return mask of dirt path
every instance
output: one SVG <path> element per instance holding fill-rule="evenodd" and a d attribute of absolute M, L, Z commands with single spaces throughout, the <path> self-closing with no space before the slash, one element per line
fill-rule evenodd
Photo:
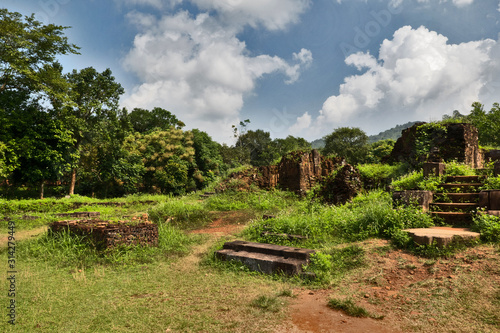
<path fill-rule="evenodd" d="M 391 328 L 387 321 L 368 318 L 361 318 L 351 317 L 340 311 L 333 310 L 327 306 L 328 299 L 333 292 L 332 290 L 317 290 L 295 289 L 294 294 L 298 296 L 292 300 L 289 309 L 289 315 L 286 322 L 276 329 L 276 333 L 323 333 L 332 332 L 355 333 L 362 332 L 385 333 L 394 333 L 399 331 Z M 183 265 L 178 268 L 182 270 L 189 270 L 196 269 L 196 265 L 200 259 L 220 237 L 231 235 L 234 236 L 244 228 L 246 223 L 242 221 L 241 216 L 237 216 L 238 212 L 227 212 L 222 214 L 208 226 L 202 229 L 194 230 L 191 233 L 204 234 L 209 235 L 209 240 L 201 245 L 196 247 L 192 250 L 191 254 L 184 258 Z"/>
<path fill-rule="evenodd" d="M 35 237 L 47 231 L 47 226 L 43 226 L 35 229 L 29 230 L 16 231 L 14 237 L 15 235 L 15 240 L 16 242 L 22 240 L 29 239 L 27 238 Z M 8 239 L 9 235 L 7 234 L 0 234 L 0 247 L 7 247 L 8 243 Z"/>

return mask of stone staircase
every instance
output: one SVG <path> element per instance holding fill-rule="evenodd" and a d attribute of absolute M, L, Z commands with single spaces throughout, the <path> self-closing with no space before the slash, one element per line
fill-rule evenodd
<path fill-rule="evenodd" d="M 471 225 L 473 215 L 479 207 L 479 200 L 480 198 L 479 189 L 483 184 L 480 176 L 447 176 L 445 183 L 438 185 L 442 192 L 434 194 L 434 202 L 429 205 L 432 216 L 442 220 L 445 224 L 457 227 L 466 227 Z"/>
<path fill-rule="evenodd" d="M 472 219 L 478 208 L 482 207 L 480 192 L 479 188 L 483 185 L 481 176 L 447 176 L 444 184 L 440 184 L 439 188 L 443 191 L 433 194 L 433 202 L 429 204 L 430 214 L 437 220 L 441 221 L 449 227 L 437 227 L 413 229 L 409 229 L 403 230 L 410 234 L 415 242 L 422 245 L 430 245 L 434 243 L 439 247 L 443 247 L 451 244 L 454 242 L 465 242 L 477 240 L 481 237 L 479 233 L 471 232 L 468 228 L 472 223 Z"/>
<path fill-rule="evenodd" d="M 227 242 L 223 245 L 223 249 L 215 252 L 216 257 L 225 260 L 236 260 L 246 265 L 252 270 L 268 274 L 279 273 L 283 273 L 289 275 L 296 275 L 302 273 L 302 266 L 309 264 L 310 255 L 316 252 L 314 250 L 269 244 L 243 241 L 238 240 L 231 242 Z"/>

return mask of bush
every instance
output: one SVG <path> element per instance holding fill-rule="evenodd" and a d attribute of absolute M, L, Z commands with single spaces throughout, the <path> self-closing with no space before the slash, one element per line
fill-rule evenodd
<path fill-rule="evenodd" d="M 398 191 L 409 190 L 420 190 L 437 191 L 438 187 L 442 182 L 442 177 L 430 177 L 426 179 L 423 175 L 423 171 L 413 171 L 403 176 L 392 182 L 391 186 L 394 190 Z"/>
<path fill-rule="evenodd" d="M 383 164 L 361 164 L 357 166 L 361 176 L 365 189 L 371 189 L 382 188 L 390 184 L 392 180 L 404 174 L 407 168 L 404 164 L 400 163 L 395 165 Z"/>
<path fill-rule="evenodd" d="M 481 233 L 481 239 L 487 242 L 500 242 L 500 218 L 496 216 L 484 214 L 480 214 L 480 215 L 474 218 L 472 228 L 475 231 Z"/>

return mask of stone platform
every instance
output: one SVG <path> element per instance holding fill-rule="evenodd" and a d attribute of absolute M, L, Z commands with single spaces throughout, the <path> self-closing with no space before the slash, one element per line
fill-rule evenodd
<path fill-rule="evenodd" d="M 476 240 L 479 240 L 481 234 L 473 232 L 466 228 L 437 227 L 428 228 L 406 229 L 402 231 L 409 233 L 417 244 L 424 245 L 431 245 L 435 240 L 437 247 L 443 247 L 449 245 L 454 242 L 464 242 Z"/>

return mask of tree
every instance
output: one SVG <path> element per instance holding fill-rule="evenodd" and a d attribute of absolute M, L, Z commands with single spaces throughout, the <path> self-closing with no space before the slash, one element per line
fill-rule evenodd
<path fill-rule="evenodd" d="M 250 158 L 250 162 L 253 166 L 257 166 L 270 165 L 278 156 L 272 143 L 272 139 L 270 137 L 270 133 L 259 129 L 255 131 L 250 130 L 243 134 L 239 136 L 237 141 L 234 147 L 242 149 L 249 154 Z"/>
<path fill-rule="evenodd" d="M 157 107 L 150 111 L 140 108 L 134 108 L 132 112 L 128 116 L 130 122 L 134 131 L 144 134 L 156 130 L 168 130 L 172 127 L 175 127 L 179 129 L 186 125 L 181 121 L 174 115 L 170 112 L 164 109 Z"/>
<path fill-rule="evenodd" d="M 500 146 L 500 106 L 498 103 L 494 103 L 493 106 L 489 112 L 486 112 L 482 104 L 478 102 L 472 104 L 473 109 L 467 117 L 478 130 L 479 142 L 483 145 L 488 145 L 498 147 Z"/>
<path fill-rule="evenodd" d="M 136 133 L 127 137 L 124 142 L 124 149 L 128 151 L 132 155 L 140 156 L 145 169 L 144 181 L 146 188 L 154 192 L 158 190 L 163 193 L 182 194 L 194 184 L 193 178 L 201 177 L 201 173 L 196 171 L 194 161 L 195 151 L 193 147 L 193 135 L 190 131 L 184 132 L 179 129 L 172 128 L 167 131 L 162 131 L 158 130 L 147 134 Z"/>
<path fill-rule="evenodd" d="M 16 12 L 10 12 L 6 9 L 0 9 L 0 95 L 8 90 L 25 91 L 32 93 L 45 93 L 50 96 L 56 96 L 60 99 L 64 99 L 62 92 L 68 86 L 61 73 L 61 67 L 56 60 L 57 55 L 78 54 L 76 45 L 68 43 L 67 37 L 63 36 L 63 32 L 67 27 L 52 25 L 54 24 L 44 25 L 35 19 L 33 15 L 23 19 L 21 14 Z"/>
<path fill-rule="evenodd" d="M 293 151 L 302 150 L 306 150 L 311 149 L 311 144 L 304 139 L 299 137 L 294 137 L 290 135 L 287 138 L 283 139 L 278 138 L 273 140 L 273 144 L 275 148 L 276 153 L 278 157 L 283 156 L 288 153 Z"/>
<path fill-rule="evenodd" d="M 120 84 L 116 82 L 110 69 L 107 69 L 101 73 L 97 72 L 93 67 L 88 67 L 79 72 L 75 70 L 71 73 L 67 74 L 66 77 L 71 86 L 68 92 L 68 96 L 74 105 L 61 108 L 60 115 L 71 130 L 73 134 L 75 152 L 80 155 L 84 152 L 85 147 L 91 147 L 96 144 L 96 137 L 104 137 L 101 135 L 95 135 L 97 130 L 106 131 L 107 126 L 104 125 L 108 122 L 117 121 L 118 106 L 120 96 L 125 92 Z M 77 165 L 73 166 L 69 191 L 70 195 L 74 194 L 76 179 Z"/>
<path fill-rule="evenodd" d="M 17 168 L 13 169 L 12 178 L 15 183 L 22 184 L 31 184 L 39 186 L 40 199 L 44 198 L 44 185 L 46 181 L 55 181 L 60 179 L 65 172 L 69 171 L 73 157 L 71 153 L 71 149 L 73 142 L 70 130 L 66 129 L 61 121 L 52 117 L 50 113 L 40 110 L 38 103 L 22 104 L 18 110 L 4 110 L 10 120 L 8 131 L 0 134 L 1 138 L 9 136 L 12 147 L 16 155 Z"/>
<path fill-rule="evenodd" d="M 392 139 L 384 139 L 386 140 L 381 140 L 373 143 L 370 145 L 368 157 L 369 162 L 374 163 L 382 163 L 384 158 L 388 156 L 389 156 L 393 149 L 396 141 Z"/>
<path fill-rule="evenodd" d="M 348 163 L 353 164 L 363 163 L 367 156 L 369 148 L 368 143 L 368 137 L 365 132 L 358 128 L 340 127 L 335 130 L 330 134 L 324 137 L 325 143 L 325 147 L 323 150 L 323 154 L 327 155 L 331 154 L 345 158 Z"/>
<path fill-rule="evenodd" d="M 199 185 L 202 185 L 204 182 L 212 180 L 216 176 L 220 174 L 221 169 L 224 170 L 225 166 L 220 153 L 220 144 L 212 140 L 212 138 L 207 133 L 194 128 L 192 131 L 193 135 L 193 147 L 195 151 L 195 160 L 197 169 L 202 173 L 203 178 L 198 180 Z"/>

